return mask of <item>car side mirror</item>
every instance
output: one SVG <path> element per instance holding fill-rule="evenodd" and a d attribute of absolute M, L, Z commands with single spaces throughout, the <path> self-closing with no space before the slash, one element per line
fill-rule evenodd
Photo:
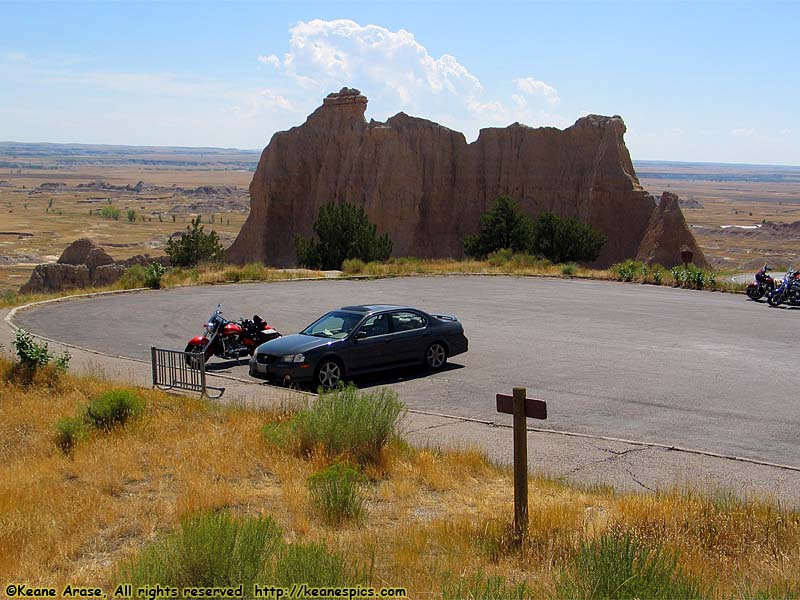
<path fill-rule="evenodd" d="M 357 340 L 364 339 L 368 337 L 366 331 L 360 330 L 355 334 L 355 338 L 353 339 Z"/>

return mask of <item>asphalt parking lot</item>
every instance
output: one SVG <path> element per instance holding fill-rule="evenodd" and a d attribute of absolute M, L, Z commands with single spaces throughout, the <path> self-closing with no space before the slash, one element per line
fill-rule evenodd
<path fill-rule="evenodd" d="M 202 333 L 202 325 L 220 301 L 228 319 L 259 314 L 284 333 L 296 332 L 329 309 L 356 303 L 398 303 L 458 316 L 470 341 L 470 352 L 453 358 L 447 370 L 433 374 L 408 369 L 357 379 L 358 386 L 391 385 L 410 408 L 501 422 L 511 418 L 495 413 L 494 395 L 523 384 L 532 396 L 548 401 L 549 421 L 535 423 L 552 429 L 662 443 L 799 466 L 800 401 L 796 392 L 798 353 L 796 346 L 800 310 L 770 308 L 735 295 L 596 281 L 501 277 L 417 277 L 358 281 L 329 280 L 196 287 L 109 296 L 47 305 L 20 312 L 16 324 L 39 335 L 116 355 L 148 360 L 150 345 L 182 349 L 189 338 Z M 247 366 L 213 358 L 208 369 L 247 377 Z"/>

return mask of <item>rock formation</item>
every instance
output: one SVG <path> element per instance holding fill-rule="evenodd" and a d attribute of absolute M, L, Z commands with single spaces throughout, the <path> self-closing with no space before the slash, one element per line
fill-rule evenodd
<path fill-rule="evenodd" d="M 645 231 L 650 232 L 649 245 L 665 249 L 659 256 L 665 267 L 680 263 L 680 255 L 667 256 L 673 236 L 693 250 L 698 264 L 706 264 L 682 217 L 665 221 L 662 226 L 656 221 L 669 215 L 657 210 L 655 200 L 640 185 L 623 138 L 626 128 L 621 118 L 589 115 L 563 131 L 552 127 L 532 128 L 516 123 L 506 128 L 484 128 L 475 142 L 467 144 L 464 135 L 432 122 L 400 113 L 383 123 L 364 119 L 367 100 L 358 90 L 344 88 L 338 93 L 330 94 L 302 125 L 276 134 L 263 152 L 250 187 L 251 213 L 227 255 L 234 262 L 260 261 L 279 266 L 292 266 L 296 261 L 293 243 L 294 235 L 310 236 L 320 205 L 333 201 L 362 205 L 380 233 L 390 233 L 395 256 L 462 257 L 464 236 L 478 231 L 480 215 L 503 193 L 518 199 L 524 211 L 534 217 L 545 210 L 586 222 L 606 233 L 609 240 L 596 264 L 603 266 L 638 255 Z"/>
<path fill-rule="evenodd" d="M 116 261 L 93 241 L 87 238 L 81 238 L 68 246 L 55 264 L 41 264 L 36 266 L 28 282 L 21 287 L 20 293 L 34 293 L 104 286 L 112 284 L 117 281 L 128 267 L 138 264 L 144 266 L 157 262 L 169 266 L 169 257 L 151 257 L 147 255 L 137 255 L 126 260 Z"/>
<path fill-rule="evenodd" d="M 688 249 L 693 253 L 693 263 L 699 266 L 707 266 L 706 260 L 701 250 L 697 246 L 694 238 L 687 225 L 679 205 L 679 199 L 677 195 L 665 191 L 662 195 L 659 204 L 653 212 L 640 244 L 636 259 L 648 263 L 657 263 L 667 266 L 674 266 L 676 255 L 679 263 L 681 250 Z"/>

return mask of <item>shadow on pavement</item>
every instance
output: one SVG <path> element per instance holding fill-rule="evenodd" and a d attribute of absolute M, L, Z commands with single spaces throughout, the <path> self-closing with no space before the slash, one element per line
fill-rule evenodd
<path fill-rule="evenodd" d="M 465 367 L 462 364 L 447 362 L 444 367 L 436 371 L 428 370 L 417 366 L 400 368 L 387 371 L 383 371 L 371 374 L 355 376 L 352 380 L 354 384 L 360 389 L 419 379 L 434 375 L 462 369 Z"/>

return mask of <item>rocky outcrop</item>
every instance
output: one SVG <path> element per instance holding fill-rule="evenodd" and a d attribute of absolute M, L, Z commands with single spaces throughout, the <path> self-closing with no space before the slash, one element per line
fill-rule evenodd
<path fill-rule="evenodd" d="M 636 256 L 637 260 L 648 263 L 657 263 L 667 266 L 674 266 L 676 255 L 680 259 L 680 252 L 687 249 L 693 253 L 692 262 L 698 266 L 705 267 L 709 265 L 689 229 L 679 205 L 679 199 L 677 195 L 664 191 L 657 207 L 653 212 L 641 242 L 639 250 Z"/>
<path fill-rule="evenodd" d="M 506 128 L 483 129 L 475 142 L 468 144 L 464 135 L 432 122 L 400 113 L 383 122 L 364 121 L 367 99 L 357 90 L 347 88 L 328 96 L 301 126 L 274 135 L 262 155 L 250 187 L 251 213 L 227 255 L 234 262 L 260 261 L 279 266 L 295 265 L 294 235 L 309 236 L 320 205 L 330 202 L 349 202 L 363 206 L 380 233 L 390 233 L 394 256 L 462 257 L 464 236 L 477 231 L 481 214 L 503 193 L 518 199 L 524 211 L 534 217 L 546 210 L 586 222 L 606 233 L 609 241 L 596 264 L 605 265 L 638 255 L 643 236 L 664 211 L 656 211 L 656 202 L 639 183 L 623 138 L 626 128 L 620 116 L 588 115 L 563 131 L 552 127 L 532 128 L 516 123 Z M 681 217 L 664 223 L 658 240 L 674 236 L 697 248 Z M 667 266 L 680 263 L 680 253 L 660 259 Z"/>
<path fill-rule="evenodd" d="M 169 257 L 151 257 L 147 255 L 137 255 L 126 260 L 116 261 L 93 241 L 87 238 L 81 238 L 68 246 L 55 264 L 41 264 L 36 266 L 28 282 L 21 287 L 20 293 L 35 293 L 105 286 L 115 283 L 130 266 L 137 265 L 146 266 L 157 261 L 165 266 L 169 266 Z"/>

